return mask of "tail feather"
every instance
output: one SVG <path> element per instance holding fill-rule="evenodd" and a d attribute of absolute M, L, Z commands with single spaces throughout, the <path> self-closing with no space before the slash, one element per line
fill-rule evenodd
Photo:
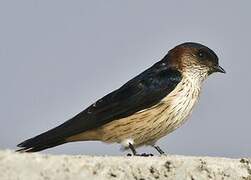
<path fill-rule="evenodd" d="M 15 151 L 18 152 L 35 152 L 42 151 L 42 150 L 57 146 L 62 144 L 66 142 L 65 141 L 51 142 L 52 143 L 41 144 L 37 145 L 31 143 L 33 142 L 29 140 L 28 141 L 27 140 L 28 144 L 25 144 L 26 141 L 18 145 L 18 147 L 19 147 L 21 148 Z"/>
<path fill-rule="evenodd" d="M 66 143 L 65 139 L 61 137 L 53 136 L 52 135 L 49 130 L 49 132 L 46 132 L 33 138 L 31 138 L 17 145 L 17 146 L 21 148 L 16 151 L 17 152 L 36 152 L 53 147 Z"/>

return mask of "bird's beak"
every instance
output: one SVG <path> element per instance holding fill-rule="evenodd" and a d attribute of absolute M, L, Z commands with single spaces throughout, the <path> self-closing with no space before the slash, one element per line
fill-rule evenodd
<path fill-rule="evenodd" d="M 226 73 L 226 72 L 222 67 L 218 65 L 219 66 L 214 67 L 214 70 L 215 72 Z"/>

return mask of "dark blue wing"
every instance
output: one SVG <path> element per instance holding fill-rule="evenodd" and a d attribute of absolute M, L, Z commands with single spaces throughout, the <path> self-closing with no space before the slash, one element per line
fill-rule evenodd
<path fill-rule="evenodd" d="M 137 112 L 151 107 L 157 104 L 175 88 L 177 84 L 181 81 L 182 77 L 180 72 L 169 67 L 165 59 L 154 65 L 150 68 L 128 82 L 120 88 L 116 90 L 102 98 L 92 105 L 85 110 L 66 122 L 59 126 L 25 142 L 20 144 L 19 146 L 28 149 L 28 147 L 33 147 L 33 151 L 38 150 L 44 149 L 53 146 L 57 142 L 63 143 L 63 139 L 83 132 L 92 129 L 94 129 L 112 121 L 118 120 L 118 119 L 129 116 Z M 46 146 L 40 146 L 41 144 L 45 144 L 49 144 Z"/>
<path fill-rule="evenodd" d="M 163 63 L 159 62 L 152 67 L 128 82 L 120 88 L 102 98 L 82 112 L 64 124 L 62 125 L 67 129 L 69 128 L 73 130 L 68 134 L 73 134 L 96 128 L 100 126 L 115 120 L 129 116 L 139 111 L 152 107 L 158 103 L 172 91 L 181 80 L 181 74 L 178 70 L 173 70 Z"/>

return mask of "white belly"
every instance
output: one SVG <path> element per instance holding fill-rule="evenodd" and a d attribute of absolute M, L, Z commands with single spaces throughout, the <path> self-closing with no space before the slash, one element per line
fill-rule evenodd
<path fill-rule="evenodd" d="M 162 117 L 163 119 L 167 124 L 167 125 L 172 127 L 167 129 L 167 133 L 169 133 L 174 130 L 181 126 L 187 119 L 191 113 L 198 99 L 200 92 L 200 87 L 196 86 L 187 79 L 184 79 L 184 82 L 179 83 L 179 84 L 172 93 L 170 93 L 167 97 L 163 99 L 163 102 L 170 105 L 170 106 L 165 112 Z"/>

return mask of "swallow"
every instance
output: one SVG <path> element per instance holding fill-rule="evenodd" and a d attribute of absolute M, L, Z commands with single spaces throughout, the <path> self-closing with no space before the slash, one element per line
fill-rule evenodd
<path fill-rule="evenodd" d="M 19 144 L 20 149 L 16 151 L 27 152 L 35 152 L 54 147 L 68 142 L 85 141 L 101 141 L 107 143 L 120 143 L 124 149 L 130 149 L 133 155 L 150 155 L 148 154 L 138 154 L 136 148 L 145 145 L 153 146 L 161 155 L 165 152 L 156 144 L 158 140 L 177 129 L 187 120 L 199 98 L 203 81 L 210 75 L 217 72 L 225 73 L 225 70 L 219 65 L 218 58 L 215 52 L 202 44 L 191 42 L 187 42 L 177 46 L 170 50 L 164 58 L 126 83 L 121 87 L 98 100 L 83 111 L 64 123 L 48 131 L 27 140 Z"/>

